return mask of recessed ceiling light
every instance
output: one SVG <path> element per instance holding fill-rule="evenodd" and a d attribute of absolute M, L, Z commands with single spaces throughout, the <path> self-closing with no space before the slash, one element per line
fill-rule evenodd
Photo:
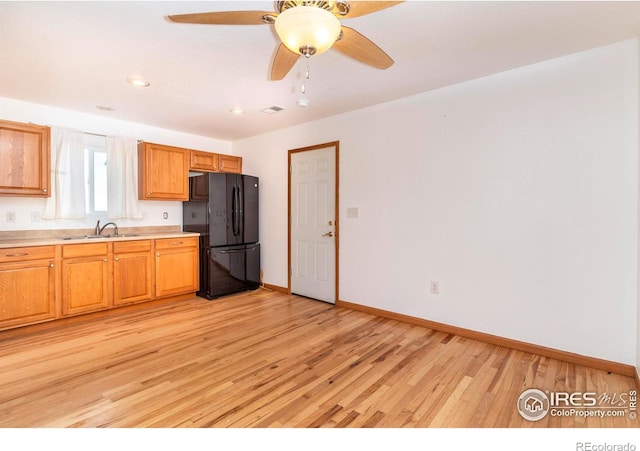
<path fill-rule="evenodd" d="M 146 87 L 150 86 L 150 82 L 147 81 L 140 78 L 132 77 L 128 78 L 127 77 L 127 82 L 132 85 L 138 87 Z"/>
<path fill-rule="evenodd" d="M 240 115 L 244 113 L 243 109 L 237 106 L 232 108 L 231 108 L 230 112 L 236 115 Z"/>
<path fill-rule="evenodd" d="M 114 111 L 114 108 L 108 106 L 98 105 L 97 104 L 96 108 L 103 111 Z"/>
<path fill-rule="evenodd" d="M 296 102 L 298 106 L 303 107 L 307 107 L 309 105 L 309 101 L 306 99 L 300 99 Z"/>

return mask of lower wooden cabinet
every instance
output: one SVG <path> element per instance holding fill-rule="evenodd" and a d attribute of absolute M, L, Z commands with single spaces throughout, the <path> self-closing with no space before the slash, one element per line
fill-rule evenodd
<path fill-rule="evenodd" d="M 62 273 L 62 315 L 71 315 L 105 309 L 111 306 L 111 272 L 112 264 L 108 251 L 108 243 L 94 243 L 63 246 Z"/>
<path fill-rule="evenodd" d="M 56 315 L 56 300 L 55 295 L 56 281 L 55 250 L 54 246 L 4 249 L 0 250 L 0 329 L 19 325 L 39 322 L 54 319 Z"/>
<path fill-rule="evenodd" d="M 131 240 L 0 249 L 0 330 L 98 311 L 159 298 L 195 294 L 199 287 L 199 237 Z"/>
<path fill-rule="evenodd" d="M 198 237 L 191 237 L 189 238 L 161 239 L 156 241 L 155 272 L 155 297 L 159 298 L 187 292 L 197 291 L 199 287 L 199 270 Z"/>
<path fill-rule="evenodd" d="M 117 242 L 113 243 L 113 305 L 116 306 L 149 300 L 153 297 L 153 288 L 152 243 L 149 239 L 139 241 L 131 241 Z"/>

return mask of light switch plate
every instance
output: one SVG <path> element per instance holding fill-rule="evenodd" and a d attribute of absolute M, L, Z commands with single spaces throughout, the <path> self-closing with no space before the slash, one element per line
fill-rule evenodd
<path fill-rule="evenodd" d="M 359 212 L 357 207 L 348 207 L 347 210 L 347 218 L 358 218 Z"/>

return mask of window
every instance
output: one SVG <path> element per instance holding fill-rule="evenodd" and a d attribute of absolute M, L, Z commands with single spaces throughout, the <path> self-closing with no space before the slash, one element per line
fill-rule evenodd
<path fill-rule="evenodd" d="M 107 210 L 107 169 L 106 146 L 104 139 L 100 140 L 94 139 L 87 139 L 90 143 L 85 146 L 85 188 L 86 210 L 87 214 L 106 214 Z M 86 138 L 95 138 L 93 135 Z"/>

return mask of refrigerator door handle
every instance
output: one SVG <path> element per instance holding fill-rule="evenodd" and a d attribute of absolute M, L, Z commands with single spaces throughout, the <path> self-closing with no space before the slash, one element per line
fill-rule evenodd
<path fill-rule="evenodd" d="M 238 226 L 238 235 L 242 237 L 244 234 L 244 221 L 243 198 L 243 192 L 241 187 L 239 185 L 238 190 Z"/>
<path fill-rule="evenodd" d="M 236 198 L 235 203 L 236 207 L 235 211 L 236 231 L 235 235 L 238 236 L 240 235 L 240 216 L 241 212 L 240 199 L 240 189 L 236 184 L 235 189 L 235 194 Z"/>
<path fill-rule="evenodd" d="M 236 212 L 237 208 L 236 201 L 236 188 L 235 184 L 232 188 L 232 209 L 231 213 L 232 231 L 234 237 L 237 236 L 236 229 Z"/>

